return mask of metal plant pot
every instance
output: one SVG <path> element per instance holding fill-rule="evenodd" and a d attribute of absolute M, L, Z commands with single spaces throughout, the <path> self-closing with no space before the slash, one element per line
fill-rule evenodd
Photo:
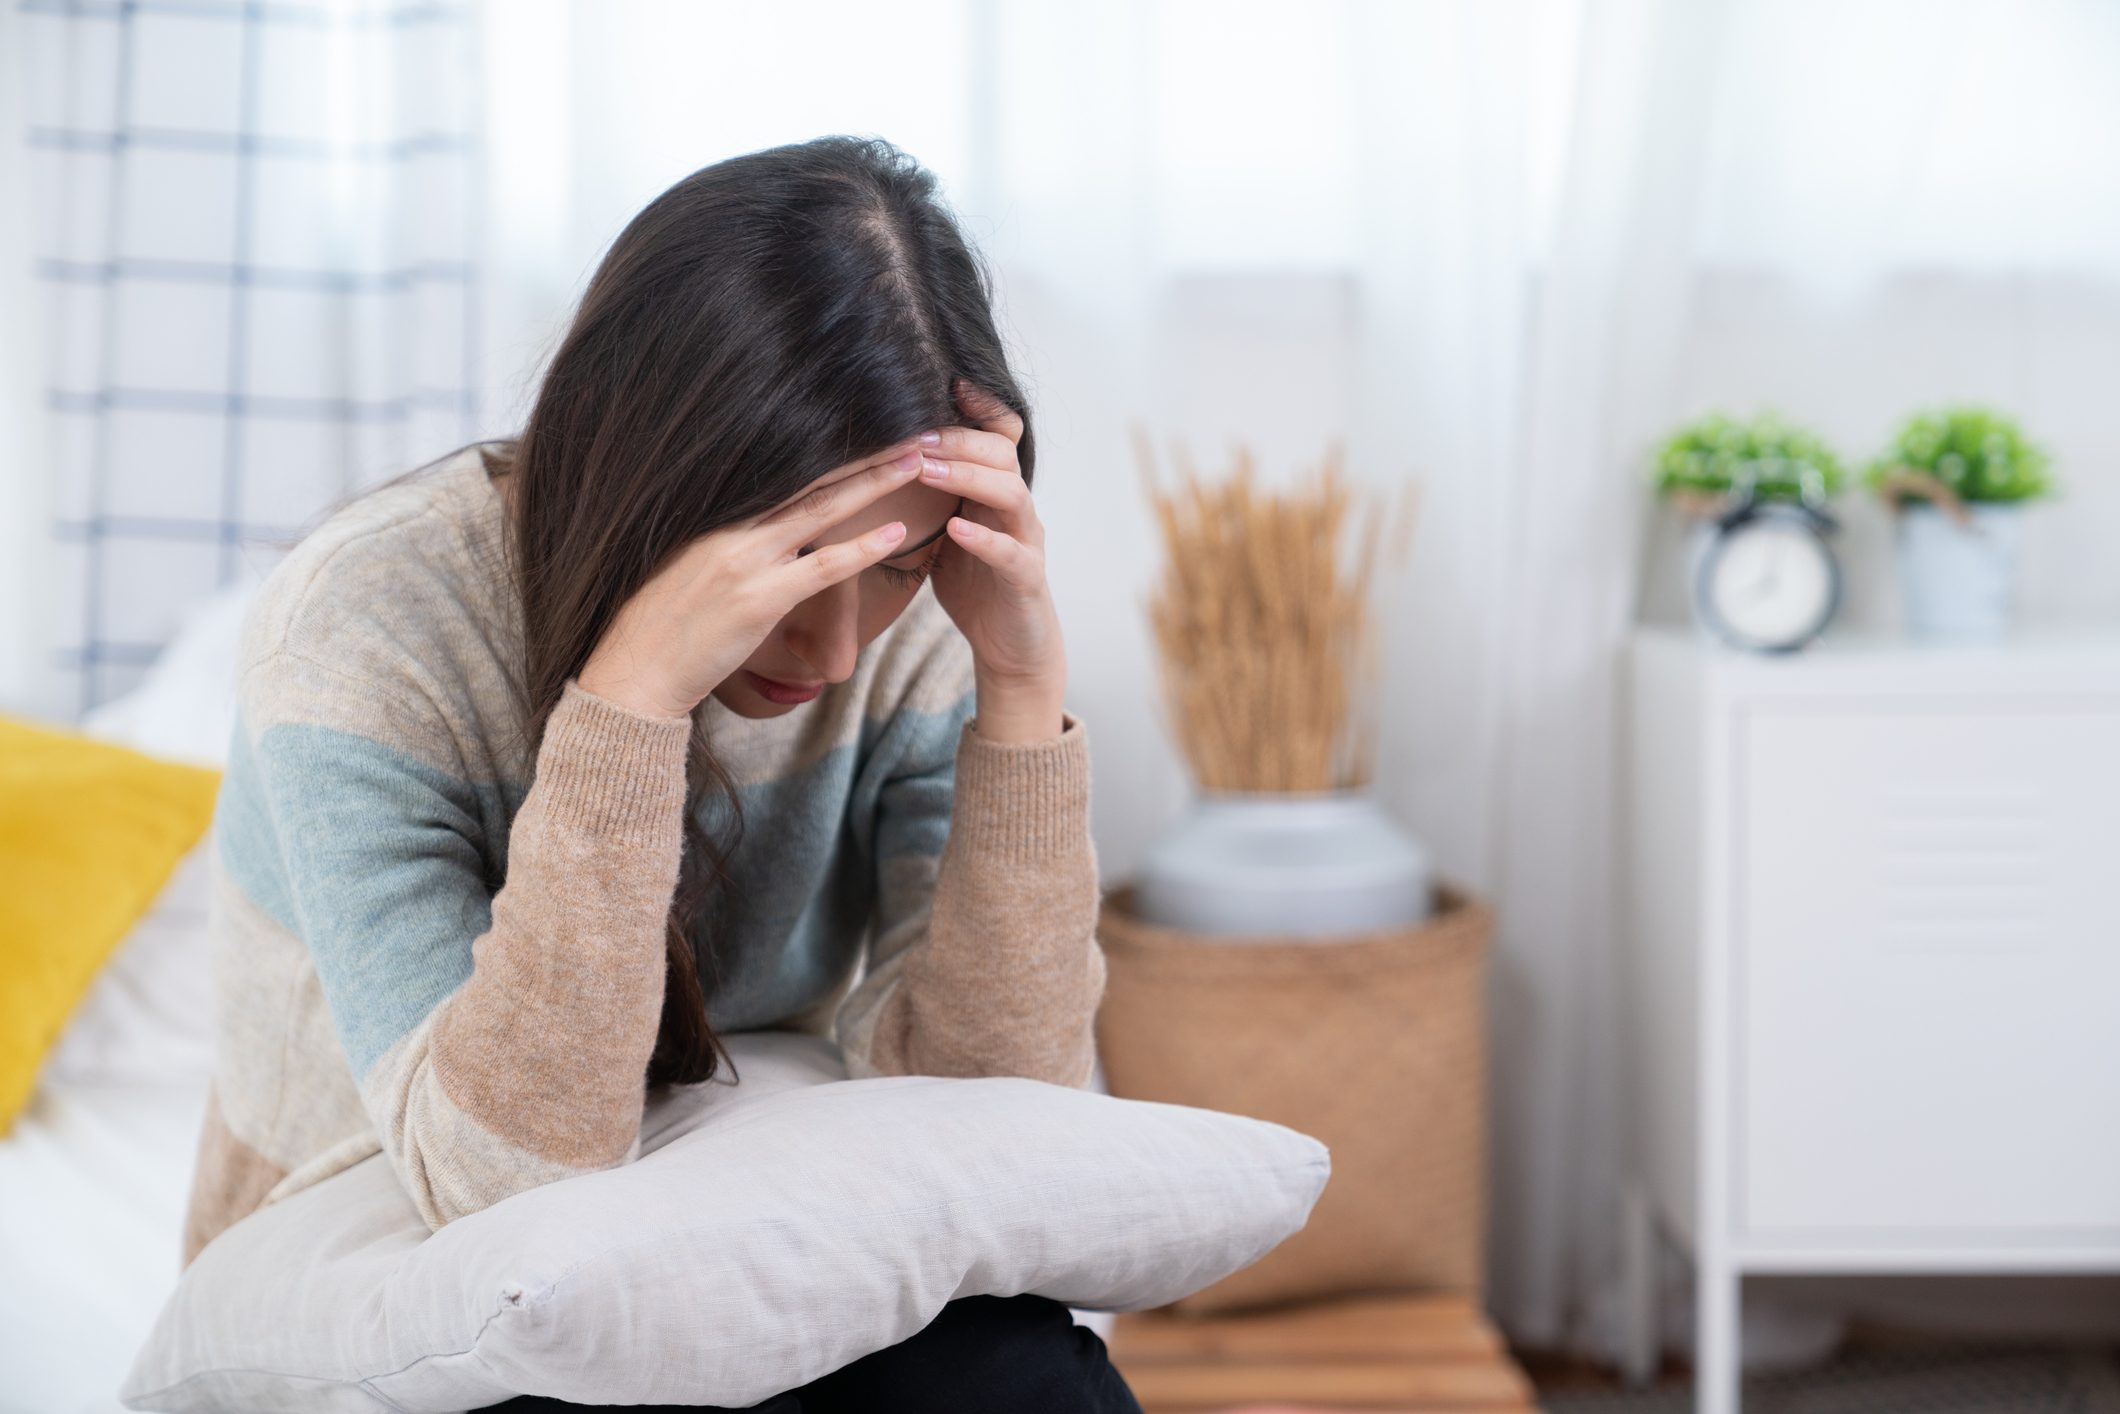
<path fill-rule="evenodd" d="M 1931 504 L 1906 504 L 1896 516 L 1896 555 L 1906 624 L 1911 634 L 1924 639 L 1960 641 L 1997 639 L 2007 633 L 2013 618 L 2016 579 L 2023 528 L 2023 507 L 2015 503 L 1968 503 L 1971 525 L 1962 525 Z"/>

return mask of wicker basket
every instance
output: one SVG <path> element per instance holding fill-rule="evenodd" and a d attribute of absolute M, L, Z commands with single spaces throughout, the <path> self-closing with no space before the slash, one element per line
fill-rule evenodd
<path fill-rule="evenodd" d="M 1098 928 L 1109 972 L 1096 1030 L 1107 1082 L 1114 1095 L 1204 1107 L 1276 1121 L 1314 1136 L 1330 1149 L 1333 1173 L 1305 1227 L 1255 1263 L 1172 1305 L 1176 1312 L 1205 1315 L 1325 1296 L 1417 1291 L 1479 1294 L 1483 1269 L 1487 1148 L 1484 962 L 1493 927 L 1489 908 L 1445 882 L 1436 886 L 1434 916 L 1411 929 L 1327 939 L 1220 939 L 1147 924 L 1131 914 L 1132 884 L 1105 893 Z"/>

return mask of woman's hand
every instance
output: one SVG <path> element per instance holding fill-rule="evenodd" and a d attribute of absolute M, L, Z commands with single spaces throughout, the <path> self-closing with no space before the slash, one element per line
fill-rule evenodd
<path fill-rule="evenodd" d="M 1045 576 L 1044 531 L 1018 463 L 1017 449 L 1024 427 L 1021 417 L 987 392 L 959 378 L 953 390 L 957 404 L 979 427 L 946 427 L 923 441 L 922 482 L 963 496 L 966 512 L 947 523 L 952 549 L 941 557 L 931 575 L 934 593 L 973 648 L 978 693 L 977 728 L 981 736 L 1000 741 L 1035 741 L 1059 735 L 1065 683 L 1064 644 Z"/>
<path fill-rule="evenodd" d="M 745 521 L 709 532 L 684 546 L 624 603 L 576 678 L 584 690 L 646 715 L 685 719 L 720 682 L 737 670 L 787 612 L 804 599 L 894 554 L 907 529 L 896 519 L 856 537 L 797 554 L 815 535 L 897 488 L 915 482 L 921 462 L 916 443 L 909 443 L 841 467 L 796 499 Z"/>

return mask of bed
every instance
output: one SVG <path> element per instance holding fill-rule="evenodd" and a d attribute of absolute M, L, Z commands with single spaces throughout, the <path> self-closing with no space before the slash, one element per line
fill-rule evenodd
<path fill-rule="evenodd" d="M 0 1409 L 10 1414 L 107 1414 L 122 1409 L 114 1393 L 178 1276 L 178 1237 L 207 1085 L 204 1076 L 177 1076 L 166 1081 L 46 1082 L 0 1146 L 0 1268 L 9 1278 L 0 1284 Z"/>
<path fill-rule="evenodd" d="M 206 938 L 207 846 L 203 841 L 178 865 L 154 904 L 105 963 L 41 1069 L 31 1101 L 0 1143 L 0 1333 L 0 1414 L 102 1414 L 121 1409 L 114 1393 L 179 1276 L 181 1231 L 212 1063 L 210 979 Z M 189 612 L 167 650 L 135 690 L 90 712 L 80 725 L 89 733 L 173 759 L 219 767 L 234 720 L 233 678 L 240 626 L 255 580 L 228 589 Z"/>

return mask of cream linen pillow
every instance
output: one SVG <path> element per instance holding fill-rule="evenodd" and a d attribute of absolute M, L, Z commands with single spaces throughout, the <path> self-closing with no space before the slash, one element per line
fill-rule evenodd
<path fill-rule="evenodd" d="M 136 1411 L 471 1410 L 526 1392 L 579 1403 L 751 1405 L 913 1335 L 956 1296 L 1034 1292 L 1089 1311 L 1162 1306 L 1253 1262 L 1303 1225 L 1329 1175 L 1329 1153 L 1313 1138 L 1274 1123 L 1186 1106 L 1119 1098 L 1023 1078 L 874 1077 L 850 1081 L 831 1041 L 796 1031 L 755 1031 L 725 1037 L 742 1082 L 681 1087 L 650 1102 L 638 1161 L 526 1191 L 429 1233 L 381 1154 L 252 1214 L 212 1241 L 187 1271 L 120 1391 Z"/>

